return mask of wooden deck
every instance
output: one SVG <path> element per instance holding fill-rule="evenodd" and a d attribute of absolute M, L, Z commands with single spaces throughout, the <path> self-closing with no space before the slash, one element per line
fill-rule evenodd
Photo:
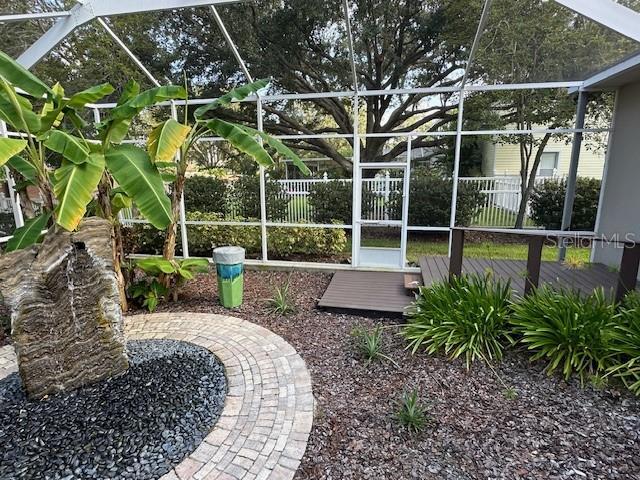
<path fill-rule="evenodd" d="M 404 287 L 404 274 L 391 272 L 355 271 L 337 271 L 334 275 L 324 294 L 318 303 L 320 307 L 344 310 L 383 312 L 401 314 L 415 297 L 408 295 Z"/>
<path fill-rule="evenodd" d="M 557 287 L 589 293 L 598 287 L 602 287 L 607 291 L 616 289 L 618 273 L 601 264 L 587 264 L 581 269 L 571 269 L 557 262 L 542 262 L 540 273 L 540 285 L 547 284 Z M 471 273 L 484 274 L 489 271 L 497 278 L 505 281 L 510 280 L 514 291 L 519 294 L 523 294 L 525 280 L 526 260 L 513 260 L 470 258 L 464 258 L 462 266 L 463 273 Z M 424 284 L 428 285 L 448 278 L 449 259 L 445 256 L 430 256 L 420 258 L 420 265 Z"/>
<path fill-rule="evenodd" d="M 334 275 L 324 294 L 318 303 L 319 307 L 348 311 L 374 312 L 396 314 L 402 314 L 414 298 L 412 293 L 405 288 L 405 279 L 403 273 L 363 271 L 338 271 Z M 603 287 L 608 292 L 613 292 L 617 283 L 618 273 L 601 264 L 588 264 L 579 269 L 571 269 L 556 262 L 542 262 L 540 274 L 540 285 L 547 284 L 588 293 L 599 287 Z M 463 273 L 471 273 L 484 274 L 489 271 L 497 278 L 510 281 L 515 293 L 522 295 L 524 291 L 526 264 L 526 260 L 502 260 L 475 258 L 464 258 L 462 266 Z M 449 270 L 449 259 L 445 256 L 421 257 L 420 264 L 424 286 L 447 279 Z"/>

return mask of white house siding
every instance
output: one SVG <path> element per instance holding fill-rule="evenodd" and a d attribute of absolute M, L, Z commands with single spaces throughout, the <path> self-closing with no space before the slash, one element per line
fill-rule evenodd
<path fill-rule="evenodd" d="M 519 144 L 493 144 L 488 142 L 484 144 L 483 174 L 486 176 L 507 175 L 511 176 L 520 174 L 520 159 Z M 596 151 L 588 147 L 588 142 L 583 142 L 579 163 L 578 176 L 602 179 L 605 154 L 603 147 Z M 571 154 L 571 145 L 564 142 L 550 142 L 544 152 L 558 152 L 558 175 L 562 176 L 568 174 Z"/>

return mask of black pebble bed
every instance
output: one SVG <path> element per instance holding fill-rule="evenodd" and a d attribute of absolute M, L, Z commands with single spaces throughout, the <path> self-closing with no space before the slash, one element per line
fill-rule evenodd
<path fill-rule="evenodd" d="M 0 479 L 59 480 L 84 479 L 156 479 L 168 472 L 197 447 L 215 424 L 223 408 L 227 388 L 223 364 L 208 350 L 188 343 L 169 340 L 146 340 L 128 342 L 131 366 L 127 374 L 72 392 L 55 395 L 41 401 L 29 401 L 23 392 L 19 375 L 13 374 L 0 381 Z"/>

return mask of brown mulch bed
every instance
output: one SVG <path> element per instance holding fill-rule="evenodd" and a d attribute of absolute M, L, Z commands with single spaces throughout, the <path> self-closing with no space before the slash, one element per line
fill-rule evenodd
<path fill-rule="evenodd" d="M 217 304 L 216 284 L 214 275 L 201 276 L 187 286 L 179 302 L 162 305 L 158 310 L 228 313 L 268 327 L 291 343 L 305 360 L 310 371 L 317 405 L 314 426 L 306 453 L 295 479 L 538 479 L 547 478 L 640 479 L 640 401 L 624 391 L 610 388 L 599 391 L 572 381 L 568 383 L 557 377 L 547 377 L 539 364 L 531 364 L 522 352 L 510 352 L 496 370 L 506 384 L 515 388 L 518 395 L 514 400 L 505 399 L 503 387 L 489 367 L 477 364 L 468 371 L 461 362 L 425 355 L 409 355 L 397 334 L 397 320 L 364 317 L 320 311 L 315 306 L 331 278 L 328 274 L 295 272 L 290 276 L 291 292 L 298 312 L 284 318 L 269 315 L 264 300 L 272 296 L 272 288 L 287 281 L 288 272 L 246 272 L 244 305 L 231 313 Z M 387 361 L 365 365 L 356 350 L 350 334 L 355 325 L 373 326 L 377 321 L 389 326 L 385 338 L 385 352 L 398 362 L 399 368 Z M 402 392 L 416 387 L 427 406 L 432 421 L 421 434 L 409 434 L 393 418 Z"/>

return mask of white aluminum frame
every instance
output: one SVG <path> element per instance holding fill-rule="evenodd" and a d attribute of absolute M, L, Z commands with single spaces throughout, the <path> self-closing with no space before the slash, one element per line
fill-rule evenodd
<path fill-rule="evenodd" d="M 571 129 L 487 130 L 467 131 L 463 130 L 465 92 L 565 88 L 575 91 L 585 87 L 585 81 L 573 81 L 486 85 L 467 85 L 468 74 L 489 16 L 492 0 L 485 1 L 474 40 L 461 82 L 458 86 L 372 90 L 359 89 L 348 0 L 343 0 L 343 9 L 353 84 L 353 91 L 306 93 L 292 93 L 252 96 L 242 101 L 256 102 L 258 130 L 263 130 L 263 103 L 285 100 L 310 100 L 322 98 L 351 98 L 353 103 L 353 134 L 275 135 L 282 139 L 337 138 L 352 139 L 353 157 L 353 225 L 280 223 L 267 220 L 264 167 L 260 168 L 260 204 L 261 217 L 259 222 L 240 222 L 232 221 L 202 222 L 185 220 L 184 198 L 181 199 L 180 222 L 185 255 L 188 256 L 187 225 L 207 224 L 260 226 L 262 238 L 262 263 L 283 265 L 291 262 L 274 262 L 268 260 L 267 227 L 308 227 L 343 228 L 352 230 L 352 269 L 359 265 L 360 224 L 354 221 L 359 218 L 361 206 L 361 172 L 363 168 L 380 168 L 381 164 L 374 166 L 360 163 L 360 138 L 381 138 L 404 137 L 408 138 L 407 153 L 408 158 L 403 189 L 402 247 L 406 258 L 407 231 L 448 232 L 455 224 L 461 139 L 466 135 L 488 135 L 605 132 L 610 129 Z M 54 25 L 17 59 L 21 64 L 30 68 L 59 43 L 78 27 L 95 19 L 115 42 L 154 85 L 161 85 L 144 65 L 112 30 L 102 17 L 143 12 L 183 8 L 209 6 L 222 35 L 248 81 L 254 80 L 216 9 L 216 5 L 241 3 L 246 0 L 111 0 L 83 0 L 68 11 L 0 15 L 0 23 L 18 22 L 36 19 L 56 18 Z M 408 226 L 408 217 L 411 141 L 418 136 L 456 136 L 455 145 L 451 220 L 449 227 Z M 434 132 L 420 132 L 359 133 L 359 115 L 360 97 L 417 94 L 437 94 L 459 93 L 459 99 L 456 131 Z M 640 41 L 640 14 L 610 0 L 555 0 L 556 2 L 629 38 Z M 116 107 L 113 103 L 86 105 L 93 110 L 97 122 L 100 117 L 100 110 Z M 175 119 L 177 106 L 185 105 L 185 101 L 178 100 L 161 104 L 170 107 Z M 189 100 L 190 105 L 206 104 L 214 99 L 201 98 Z M 4 130 L 0 134 L 13 137 L 21 134 Z M 212 137 L 202 141 L 219 141 L 223 139 Z M 396 169 L 400 166 L 400 162 L 389 165 Z M 403 264 L 402 269 L 415 270 Z M 131 223 L 146 223 L 134 219 Z M 131 139 L 126 142 L 134 143 L 139 140 Z M 21 213 L 18 203 L 16 209 Z M 335 267 L 329 263 L 324 266 Z"/>

